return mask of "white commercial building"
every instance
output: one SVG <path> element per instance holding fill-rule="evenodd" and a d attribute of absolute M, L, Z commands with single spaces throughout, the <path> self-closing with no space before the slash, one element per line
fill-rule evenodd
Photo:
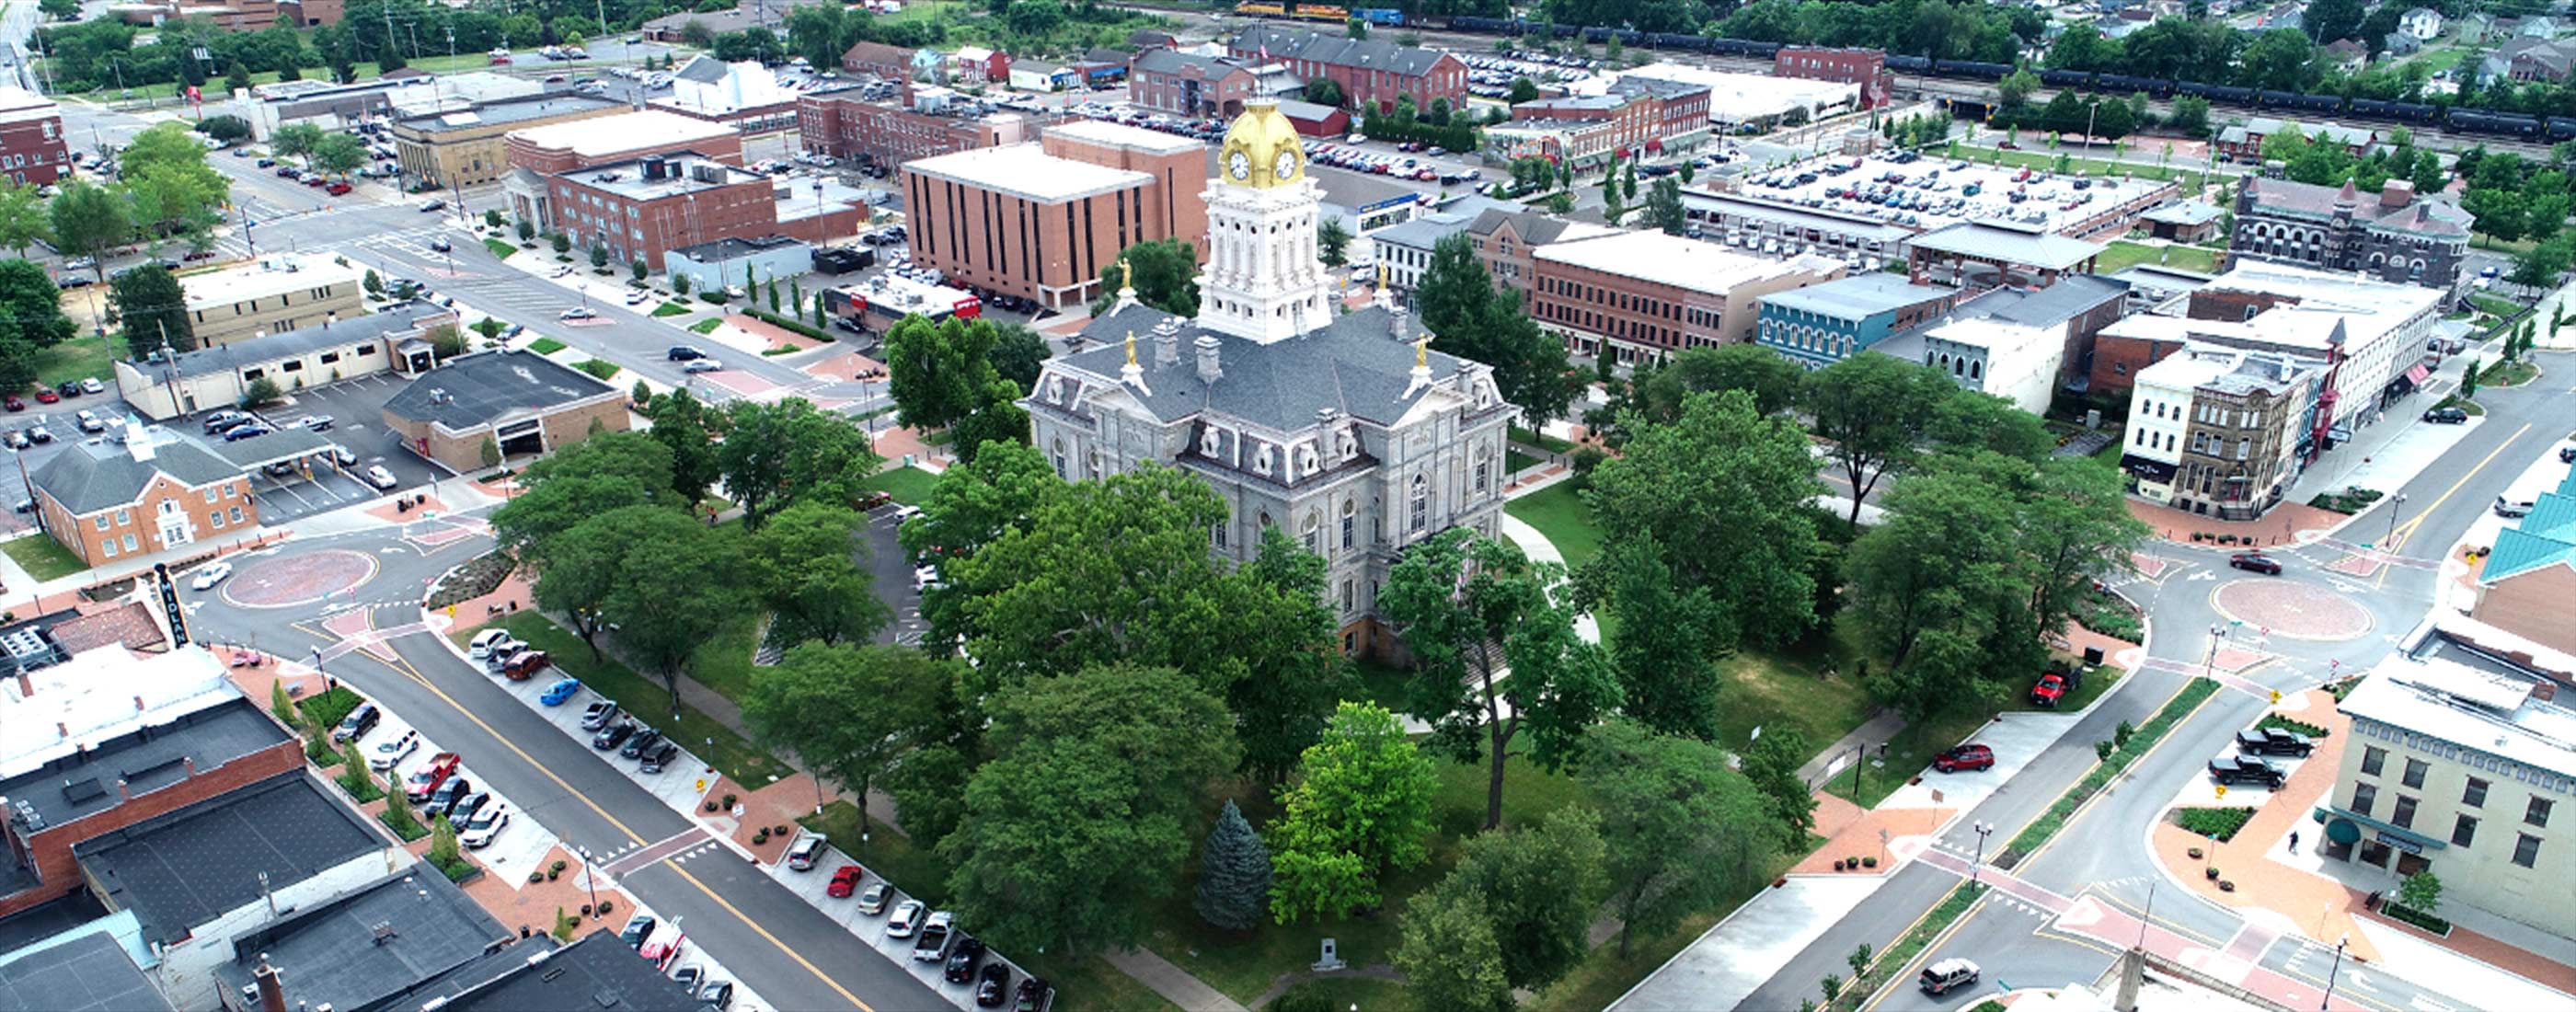
<path fill-rule="evenodd" d="M 1710 89 L 1709 113 L 1711 121 L 1723 126 L 1774 121 L 1800 110 L 1811 120 L 1857 105 L 1861 92 L 1858 84 L 1712 70 L 1702 67 L 1665 62 L 1638 67 L 1619 75 L 1704 86 Z M 1576 92 L 1604 93 L 1609 87 L 1609 78 L 1577 86 Z"/>
<path fill-rule="evenodd" d="M 2272 351 L 2335 366 L 2326 397 L 2332 397 L 2331 442 L 2344 442 L 2352 429 L 2378 419 L 2390 400 L 2422 382 L 2421 359 L 2443 310 L 2445 293 L 2438 289 L 2370 280 L 2356 275 L 2267 262 L 2243 261 L 2196 292 L 2195 299 L 2243 302 L 2243 327 L 2203 327 L 2212 321 L 2193 320 L 2193 338 L 2254 351 Z M 2341 324 L 2341 349 L 2329 346 Z"/>
<path fill-rule="evenodd" d="M 363 270 L 330 253 L 265 253 L 256 262 L 221 270 L 180 276 L 193 334 L 199 347 L 212 347 L 247 338 L 321 325 L 339 317 L 353 317 L 363 312 Z"/>

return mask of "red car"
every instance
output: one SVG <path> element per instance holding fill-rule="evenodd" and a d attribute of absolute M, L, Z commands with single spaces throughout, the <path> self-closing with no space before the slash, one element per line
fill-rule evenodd
<path fill-rule="evenodd" d="M 336 196 L 350 193 L 353 189 L 349 183 L 333 181 L 324 186 L 327 194 Z"/>
<path fill-rule="evenodd" d="M 1964 770 L 1982 770 L 1991 768 L 1995 763 L 1995 758 L 1989 746 L 1971 743 L 1954 747 L 1936 756 L 1932 763 L 1937 772 L 1948 773 Z"/>
<path fill-rule="evenodd" d="M 50 389 L 39 389 L 36 394 L 36 398 L 39 403 L 52 404 L 60 402 L 61 397 Z"/>
<path fill-rule="evenodd" d="M 2067 692 L 2067 683 L 2063 676 L 2055 673 L 2048 673 L 2043 675 L 2032 689 L 2030 695 L 2031 700 L 2034 704 L 2044 707 L 2055 707 Z"/>
<path fill-rule="evenodd" d="M 461 756 L 454 752 L 442 752 L 435 755 L 405 780 L 406 797 L 415 802 L 423 802 L 461 766 Z"/>
<path fill-rule="evenodd" d="M 22 399 L 15 395 L 7 395 L 5 401 L 6 411 L 17 412 L 26 410 L 26 406 Z"/>
<path fill-rule="evenodd" d="M 851 896 L 863 876 L 862 869 L 856 865 L 846 865 L 835 871 L 827 887 L 827 896 L 834 898 L 846 898 Z"/>

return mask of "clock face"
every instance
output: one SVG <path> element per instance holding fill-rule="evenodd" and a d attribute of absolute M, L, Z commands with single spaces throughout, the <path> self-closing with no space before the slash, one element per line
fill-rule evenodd
<path fill-rule="evenodd" d="M 1236 180 L 1242 180 L 1248 177 L 1250 169 L 1250 159 L 1244 151 L 1239 149 L 1230 153 L 1228 157 L 1228 167 L 1231 174 Z"/>
<path fill-rule="evenodd" d="M 1297 168 L 1297 153 L 1290 150 L 1283 150 L 1278 153 L 1274 166 L 1275 178 L 1284 181 L 1294 178 Z"/>

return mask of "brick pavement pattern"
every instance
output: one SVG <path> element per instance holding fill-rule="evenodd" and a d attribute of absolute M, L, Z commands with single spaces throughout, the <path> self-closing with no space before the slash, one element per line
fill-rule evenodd
<path fill-rule="evenodd" d="M 2366 609 L 2330 589 L 2272 578 L 2250 578 L 2223 583 L 2213 595 L 2213 604 L 2224 616 L 2241 621 L 2262 635 L 2319 641 L 2340 641 L 2358 638 L 2369 633 L 2374 622 Z"/>
<path fill-rule="evenodd" d="M 328 595 L 357 588 L 372 579 L 379 567 L 374 559 L 365 553 L 335 549 L 269 558 L 246 564 L 222 588 L 223 597 L 239 606 L 259 608 L 281 608 L 319 602 Z"/>

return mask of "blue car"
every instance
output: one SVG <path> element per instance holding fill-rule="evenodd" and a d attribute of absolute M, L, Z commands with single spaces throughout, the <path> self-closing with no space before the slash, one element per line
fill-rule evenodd
<path fill-rule="evenodd" d="M 575 678 L 563 678 L 551 684 L 541 697 L 541 702 L 547 706 L 560 705 L 576 694 L 583 685 Z"/>

